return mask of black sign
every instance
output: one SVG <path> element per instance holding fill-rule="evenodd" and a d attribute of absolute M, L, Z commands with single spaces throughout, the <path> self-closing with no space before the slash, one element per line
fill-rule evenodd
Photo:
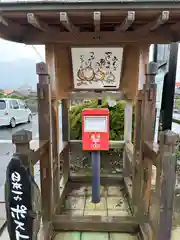
<path fill-rule="evenodd" d="M 6 176 L 5 191 L 6 205 L 6 209 L 8 229 L 10 240 L 20 240 L 27 239 L 31 240 L 34 239 L 33 226 L 33 220 L 37 220 L 37 215 L 34 211 L 33 202 L 34 188 L 38 188 L 30 172 L 30 168 L 25 168 L 21 161 L 22 155 L 15 154 L 11 160 L 7 168 Z"/>

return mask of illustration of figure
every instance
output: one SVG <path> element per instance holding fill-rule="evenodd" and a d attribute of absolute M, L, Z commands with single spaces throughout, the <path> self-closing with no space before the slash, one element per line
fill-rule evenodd
<path fill-rule="evenodd" d="M 106 72 L 105 71 L 103 68 L 103 67 L 105 64 L 105 60 L 104 59 L 100 59 L 97 63 L 96 61 L 97 71 L 95 73 L 95 80 L 98 81 L 103 81 L 105 77 Z"/>
<path fill-rule="evenodd" d="M 94 56 L 92 52 L 91 55 L 87 62 L 85 62 L 84 57 L 82 54 L 80 57 L 80 63 L 81 61 L 80 67 L 77 73 L 78 78 L 82 81 L 92 81 L 95 75 L 94 71 L 92 67 L 92 61 L 94 58 Z"/>

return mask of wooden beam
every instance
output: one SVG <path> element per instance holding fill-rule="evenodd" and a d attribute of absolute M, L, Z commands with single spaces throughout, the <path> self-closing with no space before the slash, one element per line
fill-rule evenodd
<path fill-rule="evenodd" d="M 0 16 L 0 24 L 4 25 L 4 26 L 8 27 L 9 23 L 8 25 L 8 20 L 2 16 Z"/>
<path fill-rule="evenodd" d="M 116 27 L 116 31 L 124 31 L 129 30 L 127 29 L 131 26 L 135 19 L 135 11 L 128 11 L 127 17 L 126 17 L 124 21 L 121 25 Z"/>
<path fill-rule="evenodd" d="M 106 184 L 104 185 L 108 184 L 113 185 L 113 184 L 118 185 L 121 183 L 123 183 L 123 179 L 124 180 L 122 172 L 121 172 L 117 174 L 103 174 L 102 172 L 101 176 L 101 180 L 100 178 L 101 184 Z M 91 183 L 92 181 L 92 174 L 87 174 L 71 173 L 69 178 L 70 180 L 70 182 L 83 183 L 83 184 L 87 183 Z"/>
<path fill-rule="evenodd" d="M 112 140 L 112 142 L 110 139 L 109 143 L 110 145 L 110 149 L 119 149 L 124 148 L 125 142 L 123 141 L 116 141 Z M 74 145 L 78 145 L 82 144 L 82 140 L 70 140 L 70 146 Z"/>
<path fill-rule="evenodd" d="M 32 152 L 31 152 L 29 157 L 30 157 L 33 166 L 34 165 L 43 157 L 43 155 L 49 150 L 47 149 L 49 146 L 48 147 L 49 143 L 49 142 L 45 140 L 46 141 L 40 141 L 40 143 L 38 147 L 39 148 L 33 149 L 32 148 Z M 30 145 L 31 147 L 31 143 L 30 141 Z M 39 141 L 38 142 L 39 144 Z"/>
<path fill-rule="evenodd" d="M 125 145 L 123 157 L 123 173 L 124 177 L 132 177 L 133 173 L 133 169 L 134 171 L 133 166 L 133 144 L 131 143 L 125 143 Z"/>
<path fill-rule="evenodd" d="M 49 144 L 47 151 L 40 159 L 41 184 L 41 192 L 42 214 L 42 218 L 43 224 L 48 226 L 51 221 L 54 210 L 54 205 L 53 182 L 53 163 L 52 154 L 51 137 L 52 131 L 50 126 L 51 124 L 51 89 L 49 81 L 48 69 L 45 63 L 41 62 L 36 65 L 36 72 L 39 77 L 39 83 L 37 84 L 38 102 L 38 108 L 39 130 L 39 142 L 47 140 Z M 45 231 L 49 236 L 45 239 L 49 240 L 52 235 L 52 229 L 48 231 L 48 227 Z"/>
<path fill-rule="evenodd" d="M 180 22 L 177 22 L 177 23 L 170 25 L 170 29 L 172 29 L 174 31 L 179 31 L 180 26 Z"/>
<path fill-rule="evenodd" d="M 142 178 L 143 182 L 142 186 L 141 199 L 144 199 L 143 200 L 140 207 L 141 211 L 146 215 L 147 215 L 149 210 L 150 204 L 151 189 L 152 169 L 152 161 L 145 157 L 144 152 L 143 145 L 144 147 L 144 141 L 148 141 L 152 143 L 153 143 L 154 139 L 154 130 L 153 132 L 155 119 L 156 95 L 156 91 L 155 76 L 158 70 L 158 64 L 153 62 L 150 63 L 145 66 L 146 72 L 145 70 L 146 78 L 146 84 L 145 82 L 144 87 L 143 114 L 142 119 L 141 134 L 142 132 L 141 139 L 141 147 L 142 161 L 144 169 L 144 173 L 142 173 Z"/>
<path fill-rule="evenodd" d="M 78 28 L 71 23 L 67 14 L 67 12 L 60 12 L 60 21 L 65 28 L 70 32 L 77 32 L 80 30 Z"/>
<path fill-rule="evenodd" d="M 72 92 L 73 88 L 73 80 L 72 67 L 71 50 L 70 46 L 63 46 L 59 44 L 53 44 L 54 48 L 55 62 L 55 82 L 56 90 L 55 88 L 57 99 L 61 100 L 64 99 L 69 99 L 69 94 Z M 63 81 L 59 80 L 62 79 L 63 79 Z"/>
<path fill-rule="evenodd" d="M 134 150 L 134 146 L 130 141 L 129 143 L 125 143 L 125 150 L 127 154 L 128 158 L 130 161 L 131 163 L 133 159 Z"/>
<path fill-rule="evenodd" d="M 60 214 L 59 213 L 63 206 L 64 202 L 65 199 L 69 192 L 69 185 L 67 181 L 64 181 L 63 176 L 62 176 L 58 185 L 60 189 L 59 190 L 59 194 L 60 192 L 59 197 L 60 195 L 56 211 L 56 214 Z"/>
<path fill-rule="evenodd" d="M 171 42 L 175 42 L 177 41 L 176 38 L 177 40 L 180 36 L 179 30 L 180 28 L 180 22 L 178 22 L 176 23 L 163 26 L 167 29 L 163 30 L 166 32 L 167 35 L 167 33 L 172 36 Z"/>
<path fill-rule="evenodd" d="M 88 91 L 89 92 L 85 91 L 84 92 L 80 91 L 82 92 L 72 92 L 70 96 L 71 101 L 72 100 L 76 100 L 93 99 L 103 99 L 108 97 L 112 97 L 113 99 L 120 100 L 124 100 L 126 99 L 123 93 L 118 91 L 119 92 L 112 92 L 106 91 L 102 92 Z"/>
<path fill-rule="evenodd" d="M 45 23 L 41 20 L 33 13 L 27 13 L 27 20 L 29 24 L 30 24 L 34 27 L 44 32 L 49 32 L 50 30 L 50 26 L 49 28 L 48 24 Z"/>
<path fill-rule="evenodd" d="M 150 224 L 146 222 L 142 223 L 139 227 L 139 231 L 138 235 L 139 239 L 150 240 L 148 239 L 153 239 L 153 230 Z"/>
<path fill-rule="evenodd" d="M 135 218 L 136 217 L 113 217 L 93 216 L 75 216 L 59 215 L 55 215 L 53 219 L 53 229 L 56 231 L 62 231 L 60 230 L 67 231 L 80 231 L 107 232 L 121 232 L 136 233 L 138 230 L 138 224 Z"/>
<path fill-rule="evenodd" d="M 160 239 L 167 240 L 171 239 L 172 229 L 173 212 L 174 206 L 175 192 L 176 176 L 177 162 L 175 153 L 176 151 L 177 140 L 179 139 L 178 135 L 171 131 L 168 130 L 161 133 L 160 138 L 160 157 L 159 162 L 158 176 L 156 176 L 156 199 L 155 212 L 156 214 L 154 218 L 154 225 L 156 229 L 155 232 L 155 236 L 153 236 L 153 239 Z"/>
<path fill-rule="evenodd" d="M 131 212 L 133 212 L 133 206 L 134 208 L 133 204 L 132 191 L 132 181 L 130 177 L 124 177 L 124 180 L 125 192 L 127 195 L 128 202 L 130 207 Z"/>
<path fill-rule="evenodd" d="M 69 121 L 69 100 L 62 99 L 62 117 L 62 135 L 63 141 L 69 142 L 70 138 L 70 133 L 69 128 L 70 130 Z M 68 180 L 70 173 L 70 165 L 69 152 L 69 148 L 65 148 L 67 149 L 64 152 L 63 150 L 62 159 L 61 157 L 60 161 L 63 165 L 62 169 L 62 173 L 64 177 L 64 181 L 68 181 Z"/>
<path fill-rule="evenodd" d="M 140 51 L 140 47 L 139 45 L 131 44 L 126 44 L 123 49 L 123 61 L 121 79 L 120 85 L 120 89 L 125 95 L 127 99 L 134 101 L 136 97 L 137 93 L 138 84 L 139 78 L 139 65 Z M 120 32 L 119 32 L 118 35 L 125 34 Z M 125 33 L 129 34 L 129 32 L 124 33 L 127 34 Z M 131 69 L 131 71 L 128 70 Z M 133 81 L 130 80 L 133 79 Z"/>
<path fill-rule="evenodd" d="M 95 32 L 99 32 L 100 30 L 100 26 L 101 16 L 101 12 L 94 12 L 93 14 L 94 22 L 94 26 Z"/>
<path fill-rule="evenodd" d="M 136 100 L 135 105 L 135 109 L 134 128 L 134 146 L 133 163 L 134 169 L 132 179 L 133 186 L 132 189 L 133 190 L 132 194 L 134 209 L 134 214 L 137 215 L 139 214 L 140 195 L 141 191 L 141 184 L 140 186 L 141 180 L 142 165 L 142 160 L 141 141 L 141 130 L 143 109 L 142 108 L 142 100 L 137 99 L 139 98 L 143 98 L 144 94 L 144 93 L 142 90 L 137 93 L 138 97 Z"/>
<path fill-rule="evenodd" d="M 147 34 L 149 31 L 153 31 L 155 30 L 162 25 L 166 23 L 169 19 L 169 11 L 162 11 L 161 13 L 156 20 L 147 24 L 142 27 L 141 27 L 134 31 L 135 34 L 140 34 L 142 36 L 143 34 Z"/>
<path fill-rule="evenodd" d="M 11 41 L 11 36 L 10 32 L 8 28 L 0 24 L 0 37 L 4 39 L 4 40 L 8 40 Z M 19 42 L 19 38 L 14 36 L 13 37 L 13 41 L 18 42 Z"/>
<path fill-rule="evenodd" d="M 128 32 L 120 32 L 120 33 L 115 31 L 113 32 L 106 31 L 102 32 L 80 32 L 77 34 L 72 33 L 74 32 L 61 32 L 57 31 L 53 34 L 51 34 L 44 32 L 40 32 L 40 31 L 35 34 L 34 35 L 34 31 L 29 31 L 29 33 L 23 36 L 23 42 L 26 42 L 26 44 L 39 44 L 37 43 L 45 44 L 53 42 L 56 43 L 62 44 L 67 46 L 71 45 L 72 46 L 81 46 L 97 45 L 95 46 L 103 45 L 107 46 L 111 44 L 119 46 L 119 44 L 136 43 L 152 44 L 155 43 L 159 44 L 164 43 L 170 43 L 171 38 L 172 36 L 168 34 L 165 35 L 161 33 L 155 32 L 151 32 L 147 35 L 144 36 L 138 32 L 137 31 L 133 32 L 132 31 Z"/>
<path fill-rule="evenodd" d="M 11 32 L 12 30 L 13 29 L 17 29 L 15 30 L 20 32 L 24 30 L 26 28 L 17 23 L 11 20 L 4 17 L 5 16 L 0 15 L 0 25 L 8 29 L 11 28 Z"/>
<path fill-rule="evenodd" d="M 144 150 L 144 154 L 145 158 L 147 158 L 151 160 L 154 166 L 157 166 L 157 163 L 159 155 L 159 147 L 158 143 L 157 145 L 153 143 L 146 141 L 145 141 L 143 145 Z"/>

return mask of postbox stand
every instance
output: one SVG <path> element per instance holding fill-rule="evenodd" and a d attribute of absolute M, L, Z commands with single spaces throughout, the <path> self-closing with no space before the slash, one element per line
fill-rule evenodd
<path fill-rule="evenodd" d="M 93 151 L 91 152 L 92 168 L 92 202 L 95 203 L 99 203 L 100 201 L 100 172 L 101 158 L 100 151 Z"/>
<path fill-rule="evenodd" d="M 101 108 L 97 109 L 84 109 L 82 112 L 82 136 L 83 150 L 86 151 L 91 151 L 92 169 L 92 203 L 96 203 L 100 202 L 100 167 L 101 155 L 100 151 L 105 151 L 109 150 L 109 110 L 105 108 Z"/>

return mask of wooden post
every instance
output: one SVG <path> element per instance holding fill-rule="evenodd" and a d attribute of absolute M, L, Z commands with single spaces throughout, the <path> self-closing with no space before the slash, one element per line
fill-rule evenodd
<path fill-rule="evenodd" d="M 142 155 L 140 150 L 141 138 L 142 112 L 142 102 L 141 98 L 142 98 L 143 91 L 141 89 L 138 94 L 135 106 L 135 119 L 134 124 L 135 122 L 134 131 L 134 146 L 133 163 L 133 178 L 132 183 L 133 185 L 132 190 L 132 194 L 134 211 L 135 215 L 138 211 L 138 207 L 140 198 L 141 190 L 140 186 L 142 173 L 143 168 L 142 167 Z"/>
<path fill-rule="evenodd" d="M 11 239 L 15 239 L 20 238 L 28 239 L 37 240 L 37 235 L 39 231 L 40 227 L 41 217 L 40 210 L 41 212 L 41 203 L 40 192 L 39 188 L 32 177 L 32 159 L 30 158 L 32 151 L 29 144 L 32 139 L 32 132 L 26 130 L 22 130 L 13 134 L 12 141 L 16 146 L 16 153 L 14 153 L 7 167 L 6 176 L 5 190 L 6 208 L 8 231 Z M 18 214 L 18 209 L 23 209 L 23 214 Z"/>
<path fill-rule="evenodd" d="M 153 143 L 154 139 L 154 125 L 156 118 L 156 90 L 155 77 L 157 73 L 158 69 L 158 67 L 157 63 L 152 62 L 146 65 L 146 82 L 144 86 L 143 113 L 143 118 L 141 136 L 141 150 L 142 154 L 144 153 L 143 144 L 144 146 L 144 141 L 147 141 Z M 143 204 L 141 205 L 143 208 L 144 213 L 146 216 L 149 210 L 150 198 L 151 179 L 152 175 L 152 162 L 148 159 L 144 158 L 142 155 L 143 159 L 143 164 L 144 170 L 142 186 L 142 192 L 141 196 L 143 200 Z"/>
<path fill-rule="evenodd" d="M 59 162 L 58 145 L 58 139 L 57 132 L 59 135 L 59 132 L 57 128 L 57 100 L 52 99 L 51 102 L 52 122 L 51 120 L 52 136 L 52 151 L 53 169 L 53 184 L 54 202 L 54 210 L 55 212 L 59 204 L 60 191 L 59 187 L 60 175 L 60 166 Z"/>
<path fill-rule="evenodd" d="M 143 174 L 142 159 L 142 152 L 140 151 L 141 139 L 141 130 L 142 124 L 143 110 L 143 106 L 142 102 L 144 95 L 143 87 L 146 81 L 145 70 L 145 65 L 148 64 L 149 60 L 149 44 L 148 46 L 147 44 L 142 46 L 140 50 L 139 65 L 139 75 L 138 90 L 139 90 L 135 104 L 135 108 L 134 131 L 134 145 L 133 166 L 133 178 L 132 185 L 133 183 L 132 193 L 133 199 L 134 213 L 137 213 L 138 209 L 138 204 L 139 204 L 141 188 L 140 187 L 141 179 Z"/>
<path fill-rule="evenodd" d="M 59 142 L 58 136 L 59 132 L 58 125 L 58 109 L 57 90 L 56 81 L 55 60 L 55 48 L 54 44 L 47 44 L 45 45 L 46 53 L 46 60 L 50 79 L 51 95 L 51 113 L 52 111 L 51 118 L 52 138 L 52 142 L 53 172 L 53 182 L 54 202 L 54 211 L 56 211 L 57 207 L 59 204 L 60 191 L 59 187 L 60 175 L 60 164 L 58 148 Z"/>
<path fill-rule="evenodd" d="M 152 62 L 146 65 L 146 84 L 145 84 L 141 94 L 142 102 L 140 101 L 137 102 L 138 105 L 136 109 L 136 124 L 135 143 L 134 156 L 134 160 L 135 168 L 134 166 L 133 195 L 133 199 L 135 206 L 135 210 L 136 214 L 142 215 L 146 215 L 149 209 L 150 197 L 151 176 L 152 170 L 152 163 L 145 159 L 144 158 L 144 151 L 143 149 L 144 141 L 148 141 L 153 142 L 154 138 L 154 129 L 155 113 L 156 95 L 156 91 L 155 76 L 157 72 L 157 64 Z M 138 133 L 138 128 L 140 129 L 140 133 Z"/>
<path fill-rule="evenodd" d="M 39 129 L 39 141 L 47 140 L 49 142 L 49 146 L 47 150 L 47 153 L 43 155 L 40 160 L 40 167 L 41 185 L 42 207 L 42 218 L 44 226 L 45 232 L 45 239 L 51 239 L 52 231 L 52 217 L 54 210 L 54 204 L 53 181 L 53 164 L 52 143 L 52 139 L 51 116 L 52 112 L 51 105 L 51 90 L 48 72 L 47 65 L 43 62 L 36 65 L 36 71 L 39 76 L 39 83 L 37 84 L 38 100 L 38 107 Z"/>
<path fill-rule="evenodd" d="M 65 99 L 63 99 L 62 102 L 62 134 L 63 142 L 69 142 L 70 138 L 69 125 L 69 113 L 68 115 L 69 107 L 69 101 Z M 63 163 L 62 168 L 62 175 L 64 179 L 64 185 L 67 182 L 70 174 L 70 169 L 69 164 L 70 166 L 69 159 L 69 149 L 68 147 L 65 149 L 64 150 L 62 158 Z"/>
<path fill-rule="evenodd" d="M 153 240 L 170 240 L 171 238 L 172 225 L 173 211 L 174 199 L 175 195 L 176 173 L 176 165 L 175 146 L 178 139 L 178 135 L 169 130 L 161 133 L 160 136 L 160 158 L 158 162 L 157 170 L 156 185 L 156 217 L 154 226 L 156 229 Z"/>
<path fill-rule="evenodd" d="M 29 158 L 28 160 L 28 153 L 32 152 L 31 151 L 30 146 L 30 142 L 32 139 L 32 132 L 31 132 L 27 130 L 23 130 L 16 132 L 12 137 L 12 143 L 16 145 L 16 153 L 20 153 L 26 155 L 26 161 L 22 163 L 25 165 L 25 166 L 30 168 L 32 176 L 33 174 L 33 167 Z"/>
<path fill-rule="evenodd" d="M 125 143 L 131 142 L 132 140 L 132 113 L 133 115 L 132 110 L 133 112 L 132 107 L 132 103 L 127 102 L 125 106 L 124 119 L 124 139 Z M 124 167 L 122 168 L 124 168 L 123 173 L 124 171 L 124 177 L 130 177 L 130 174 L 128 166 L 129 166 L 129 163 L 127 163 L 126 152 L 126 150 L 124 150 L 124 156 L 123 163 Z"/>

